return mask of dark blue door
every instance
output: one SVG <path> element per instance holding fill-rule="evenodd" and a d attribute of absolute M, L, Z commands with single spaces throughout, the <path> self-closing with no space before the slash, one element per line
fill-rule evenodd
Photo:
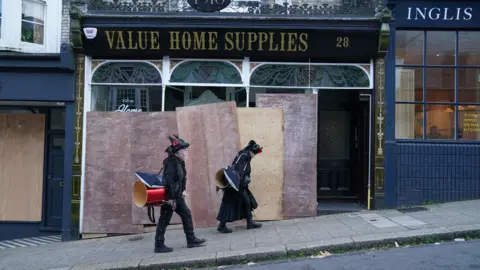
<path fill-rule="evenodd" d="M 64 134 L 49 134 L 48 151 L 47 189 L 46 200 L 46 227 L 53 229 L 57 229 L 60 231 L 62 222 L 63 196 L 64 168 Z"/>

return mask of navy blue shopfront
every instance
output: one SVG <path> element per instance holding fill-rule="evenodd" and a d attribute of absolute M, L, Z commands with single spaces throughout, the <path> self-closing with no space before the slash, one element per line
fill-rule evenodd
<path fill-rule="evenodd" d="M 399 207 L 460 200 L 480 199 L 480 2 L 476 1 L 389 1 L 389 6 L 393 11 L 394 20 L 391 24 L 391 39 L 387 60 L 386 83 L 386 105 L 387 109 L 385 139 L 385 203 L 387 207 Z"/>
<path fill-rule="evenodd" d="M 70 229 L 72 176 L 73 137 L 75 114 L 75 64 L 73 53 L 64 45 L 60 54 L 27 54 L 12 52 L 0 52 L 0 146 L 0 169 L 0 185 L 4 189 L 1 193 L 0 222 L 0 241 L 4 240 L 51 235 L 61 235 L 64 241 L 71 239 Z"/>

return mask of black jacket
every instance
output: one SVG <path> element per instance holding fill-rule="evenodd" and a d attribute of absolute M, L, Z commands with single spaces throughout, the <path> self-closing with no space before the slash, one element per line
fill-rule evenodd
<path fill-rule="evenodd" d="M 233 162 L 232 165 L 237 171 L 239 173 L 240 179 L 240 191 L 244 188 L 248 186 L 248 184 L 244 182 L 246 177 L 250 177 L 251 172 L 251 168 L 250 163 L 252 159 L 250 152 L 251 151 L 243 150 L 238 153 Z"/>
<path fill-rule="evenodd" d="M 166 158 L 163 162 L 164 167 L 163 176 L 165 183 L 167 195 L 167 200 L 173 200 L 181 198 L 183 192 L 186 188 L 186 173 L 185 164 L 183 160 L 176 156 L 173 155 Z"/>

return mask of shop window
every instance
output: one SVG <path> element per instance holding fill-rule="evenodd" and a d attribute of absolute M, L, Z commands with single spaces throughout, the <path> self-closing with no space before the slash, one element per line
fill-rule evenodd
<path fill-rule="evenodd" d="M 350 88 L 364 88 L 370 86 L 369 76 L 365 70 L 357 66 L 341 66 L 299 65 L 269 64 L 263 64 L 253 70 L 250 80 L 251 87 L 282 87 L 299 88 L 303 87 L 320 88 L 341 88 L 345 87 Z"/>
<path fill-rule="evenodd" d="M 91 111 L 139 112 L 162 111 L 162 86 L 161 88 L 162 79 L 159 71 L 153 64 L 146 62 L 107 62 L 96 69 L 92 77 L 91 106 Z"/>
<path fill-rule="evenodd" d="M 173 83 L 181 83 L 204 84 L 242 84 L 242 79 L 239 70 L 232 64 L 228 62 L 218 61 L 188 61 L 178 64 L 172 71 L 170 82 Z"/>
<path fill-rule="evenodd" d="M 395 133 L 397 139 L 434 139 L 480 140 L 480 32 L 452 31 L 416 31 L 396 30 L 396 54 L 395 93 L 396 103 L 395 110 L 396 116 Z"/>
<path fill-rule="evenodd" d="M 44 43 L 44 33 L 45 11 L 45 3 L 32 0 L 22 0 L 22 11 L 21 34 L 21 41 L 31 43 L 43 45 Z"/>

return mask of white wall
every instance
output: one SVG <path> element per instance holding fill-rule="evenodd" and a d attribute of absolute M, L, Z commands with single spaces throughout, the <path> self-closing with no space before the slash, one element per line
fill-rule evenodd
<path fill-rule="evenodd" d="M 62 12 L 62 0 L 34 0 L 46 4 L 45 15 L 44 40 L 43 45 L 24 42 L 21 41 L 21 31 L 22 9 L 22 0 L 2 0 L 2 18 L 0 44 L 0 50 L 15 51 L 29 53 L 59 53 L 61 44 Z"/>

